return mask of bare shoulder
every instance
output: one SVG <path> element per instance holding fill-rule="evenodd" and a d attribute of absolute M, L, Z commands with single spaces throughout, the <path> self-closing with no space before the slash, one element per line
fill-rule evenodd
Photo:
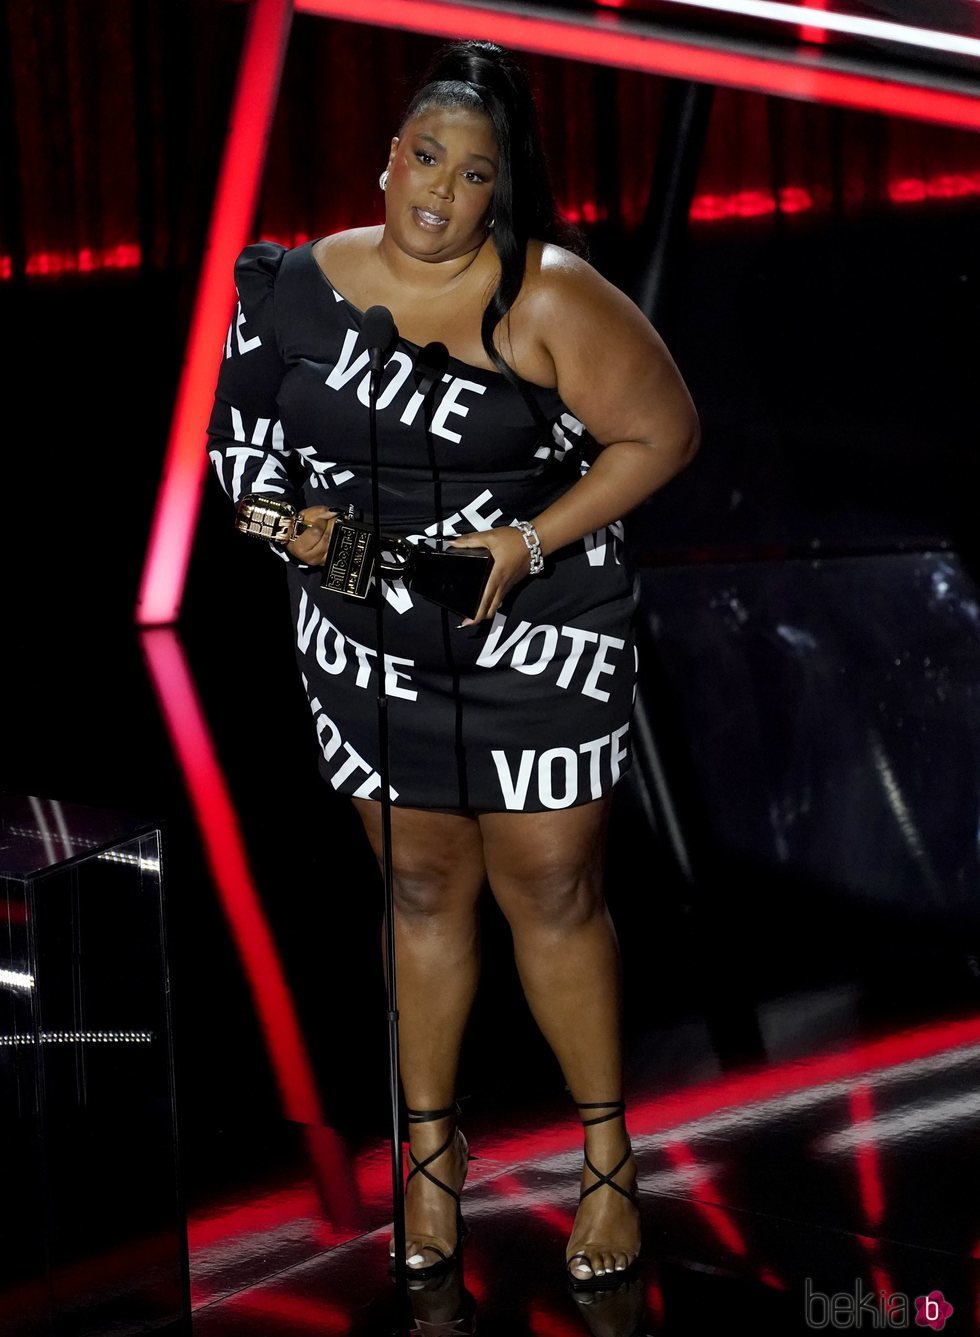
<path fill-rule="evenodd" d="M 686 386 L 661 336 L 634 302 L 586 261 L 558 245 L 539 243 L 528 248 L 527 280 L 521 293 L 529 335 L 540 353 L 551 361 L 560 398 L 600 445 L 618 441 L 658 443 L 668 441 L 691 442 L 697 435 L 697 414 Z"/>
<path fill-rule="evenodd" d="M 555 338 L 563 322 L 567 333 L 571 335 L 575 328 L 595 323 L 619 325 L 623 323 L 634 336 L 639 332 L 653 334 L 653 328 L 636 306 L 623 292 L 603 276 L 586 260 L 556 243 L 532 241 L 528 244 L 525 282 L 520 295 L 526 314 L 539 330 L 549 329 Z"/>

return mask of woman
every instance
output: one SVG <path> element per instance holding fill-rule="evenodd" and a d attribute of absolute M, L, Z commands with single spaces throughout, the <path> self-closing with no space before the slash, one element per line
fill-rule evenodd
<path fill-rule="evenodd" d="M 486 879 L 509 922 L 524 992 L 582 1113 L 586 1144 L 580 1203 L 565 1257 L 574 1288 L 601 1288 L 618 1283 L 640 1252 L 635 1170 L 621 1100 L 619 948 L 602 896 L 603 847 L 612 789 L 631 762 L 628 728 L 637 675 L 633 628 L 638 586 L 622 544 L 620 519 L 688 463 L 700 439 L 697 415 L 681 376 L 659 336 L 631 302 L 555 239 L 559 234 L 529 88 L 523 71 L 494 44 L 465 41 L 440 53 L 406 111 L 378 184 L 385 193 L 385 225 L 344 231 L 289 250 L 266 242 L 247 247 L 235 267 L 240 306 L 229 330 L 209 432 L 213 464 L 229 496 L 265 491 L 293 501 L 312 526 L 290 542 L 287 570 L 300 666 L 316 725 L 324 777 L 355 804 L 379 861 L 381 846 L 375 699 L 374 607 L 319 588 L 334 516 L 348 505 L 371 512 L 363 313 L 375 303 L 388 307 L 402 336 L 385 369 L 378 414 L 382 526 L 417 542 L 449 535 L 452 546 L 489 548 L 493 567 L 476 616 L 461 623 L 393 579 L 382 584 L 391 747 L 393 870 L 402 1081 L 409 1117 L 411 1167 L 406 1186 L 407 1266 L 423 1278 L 445 1270 L 461 1243 L 459 1201 L 469 1153 L 453 1107 L 459 1050 L 479 971 L 476 906 Z M 417 351 L 437 339 L 451 354 L 427 432 L 411 369 Z"/>

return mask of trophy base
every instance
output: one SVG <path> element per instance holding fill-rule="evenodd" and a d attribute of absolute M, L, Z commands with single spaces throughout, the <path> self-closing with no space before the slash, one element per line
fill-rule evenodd
<path fill-rule="evenodd" d="M 493 563 L 492 553 L 487 548 L 469 548 L 451 549 L 431 548 L 420 543 L 414 550 L 409 587 L 426 599 L 462 617 L 474 617 L 479 607 Z"/>
<path fill-rule="evenodd" d="M 486 548 L 453 549 L 445 546 L 447 539 L 420 540 L 415 546 L 402 538 L 381 534 L 382 554 L 376 553 L 373 528 L 361 522 L 343 518 L 334 523 L 324 567 L 321 588 L 362 600 L 367 598 L 372 573 L 378 577 L 402 578 L 409 590 L 461 617 L 474 617 L 479 607 L 493 563 L 492 553 Z M 385 545 L 395 553 L 395 562 L 383 560 Z"/>

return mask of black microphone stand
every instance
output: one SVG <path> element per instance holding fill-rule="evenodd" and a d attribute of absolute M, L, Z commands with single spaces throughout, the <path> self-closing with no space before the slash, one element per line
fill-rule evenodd
<path fill-rule="evenodd" d="M 382 867 L 384 890 L 384 915 L 385 973 L 389 1046 L 389 1073 L 392 1133 L 391 1159 L 394 1237 L 394 1269 L 397 1285 L 404 1290 L 407 1280 L 401 1116 L 399 1094 L 399 1041 L 395 953 L 392 866 L 390 775 L 383 613 L 385 601 L 380 570 L 376 569 L 374 577 L 376 606 L 377 676 L 377 702 L 382 830 Z M 390 311 L 377 305 L 364 314 L 363 331 L 370 352 L 369 423 L 373 530 L 375 562 L 381 561 L 381 543 L 377 427 L 377 403 L 384 364 L 398 337 Z"/>
<path fill-rule="evenodd" d="M 382 574 L 378 566 L 375 571 L 377 666 L 377 700 L 382 830 L 382 865 L 384 889 L 384 946 L 389 1046 L 389 1074 L 392 1132 L 392 1187 L 395 1255 L 394 1268 L 397 1287 L 406 1295 L 408 1269 L 405 1257 L 406 1238 L 402 1152 L 402 1130 L 399 1091 L 400 1056 L 394 934 L 389 739 L 385 669 Z M 369 426 L 372 493 L 372 520 L 375 560 L 380 565 L 382 550 L 377 430 L 377 403 L 384 364 L 398 340 L 397 330 L 388 308 L 374 306 L 365 313 L 361 329 L 370 355 L 369 404 Z M 432 392 L 441 379 L 449 359 L 444 344 L 428 344 L 417 357 L 416 384 L 422 398 L 429 447 Z"/>

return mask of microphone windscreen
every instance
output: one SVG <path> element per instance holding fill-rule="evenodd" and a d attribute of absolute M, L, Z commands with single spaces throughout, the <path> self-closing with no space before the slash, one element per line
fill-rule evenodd
<path fill-rule="evenodd" d="M 438 341 L 432 341 L 420 350 L 415 358 L 414 377 L 418 392 L 424 397 L 428 396 L 432 390 L 441 380 L 447 369 L 449 356 L 446 346 Z"/>
<path fill-rule="evenodd" d="M 393 351 L 398 338 L 398 333 L 391 312 L 384 306 L 376 305 L 369 308 L 364 314 L 361 325 L 362 336 L 372 355 L 372 365 L 383 366 Z"/>

